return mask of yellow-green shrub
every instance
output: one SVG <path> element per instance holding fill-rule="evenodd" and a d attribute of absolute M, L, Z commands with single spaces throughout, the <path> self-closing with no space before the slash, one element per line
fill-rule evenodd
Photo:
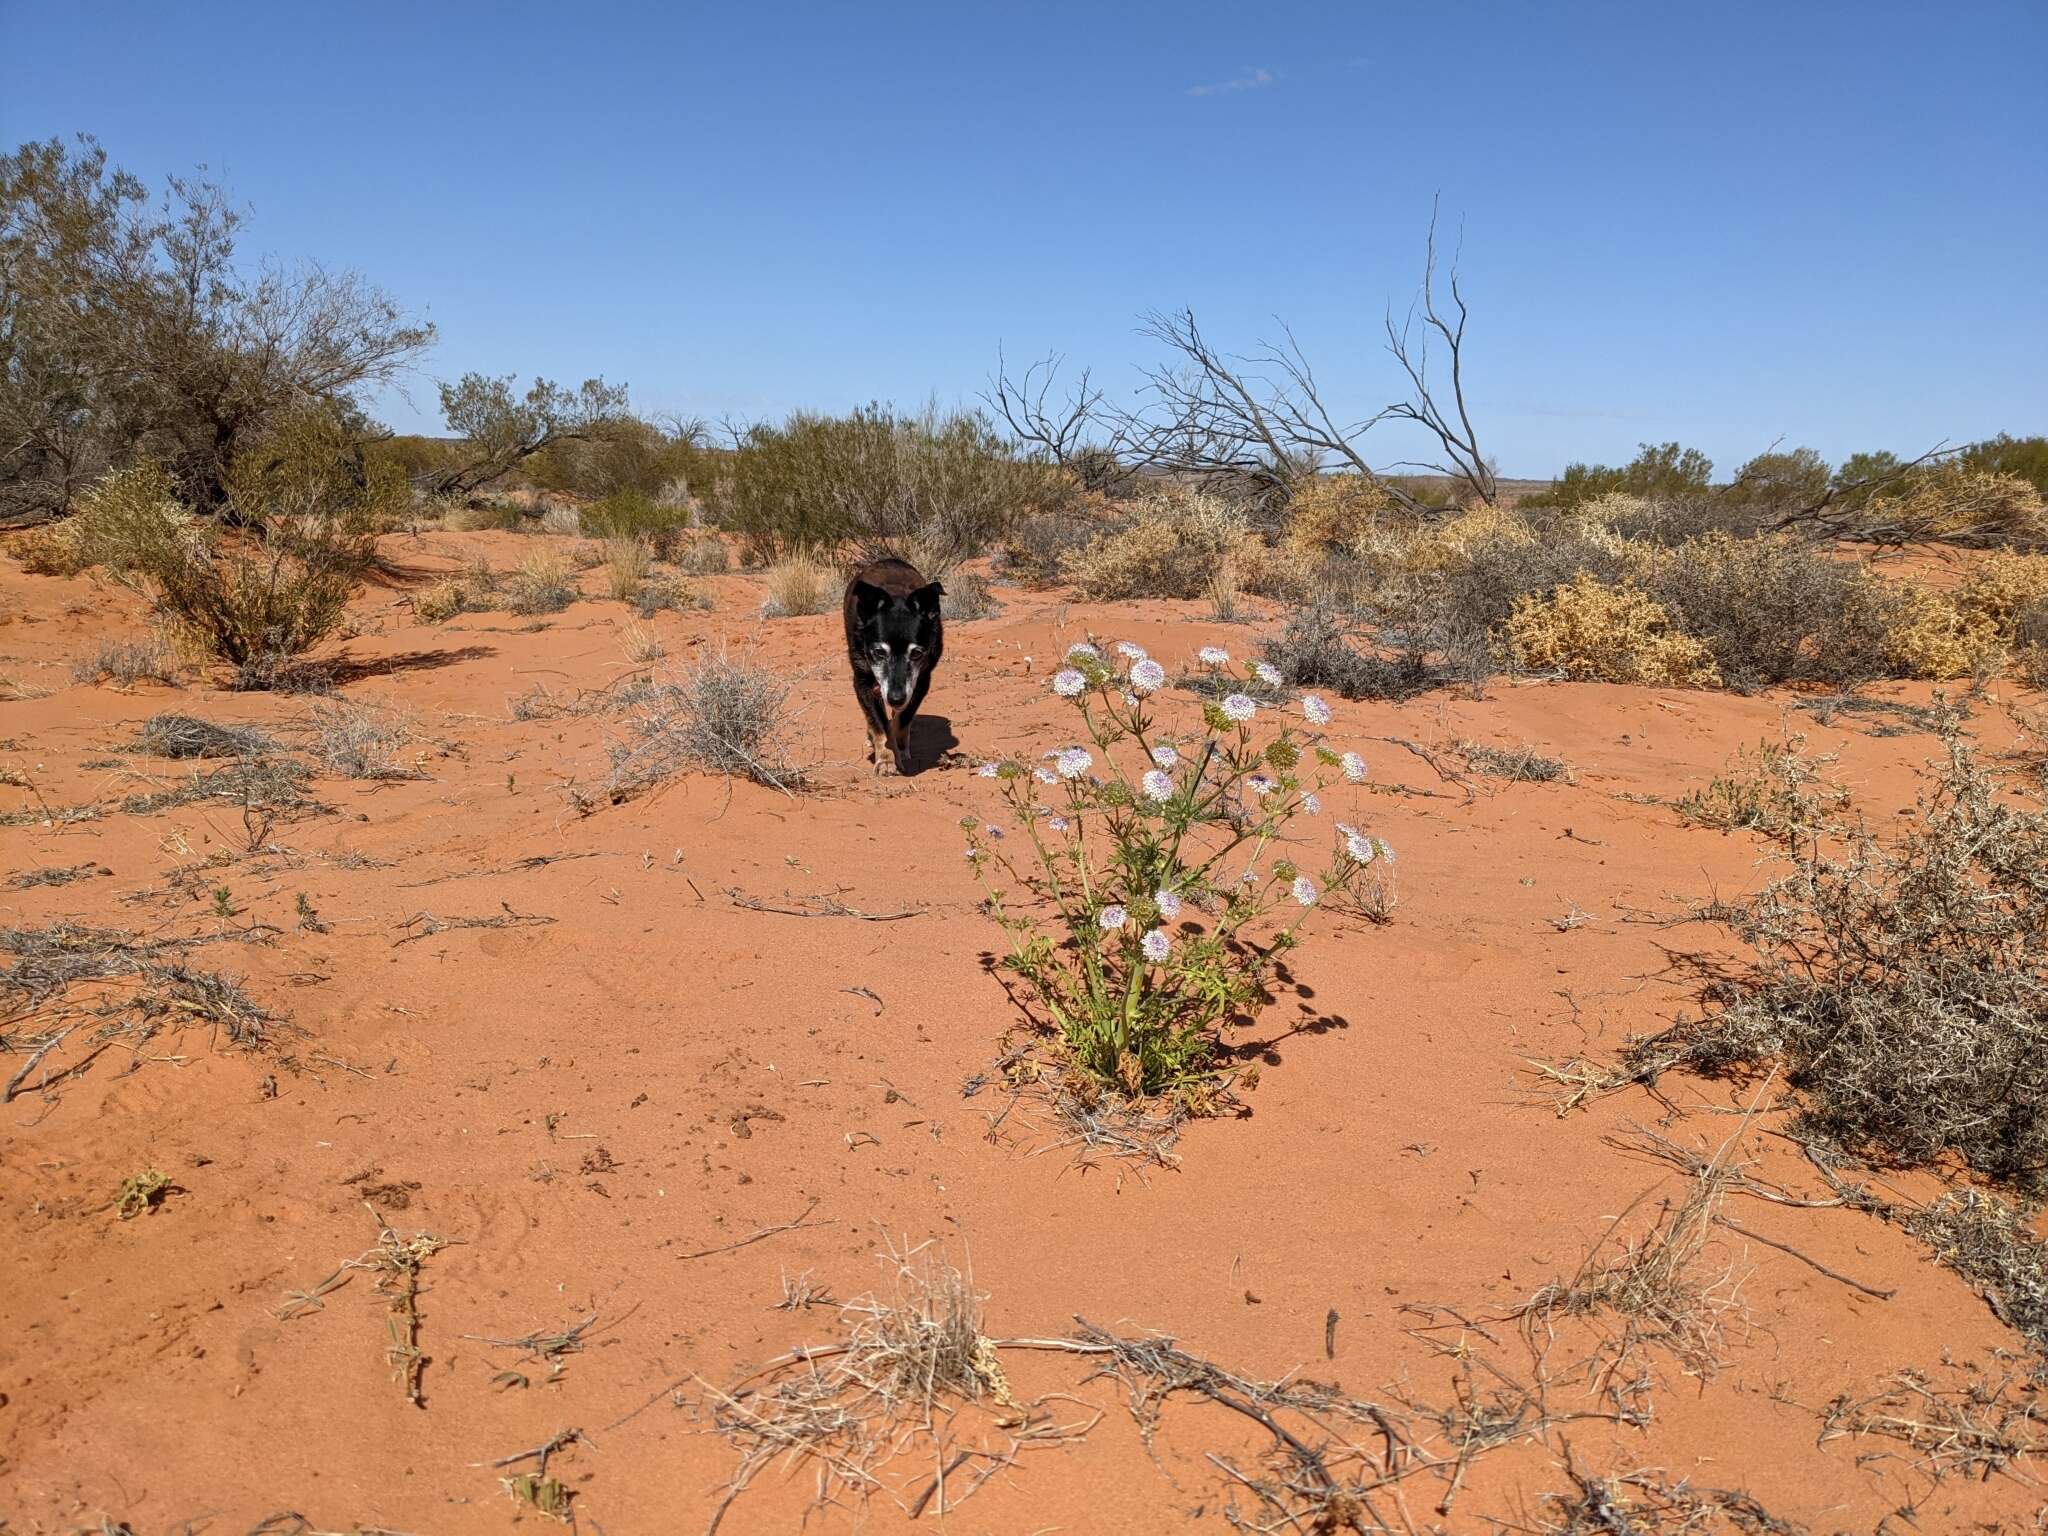
<path fill-rule="evenodd" d="M 1955 462 L 1909 475 L 1897 493 L 1872 500 L 1864 516 L 1873 527 L 1903 530 L 1908 537 L 1979 544 L 2026 543 L 2048 538 L 2048 510 L 2037 487 L 2017 476 Z"/>
<path fill-rule="evenodd" d="M 2012 638 L 2022 612 L 2048 598 L 2048 556 L 2025 556 L 2002 548 L 1974 564 L 1967 577 L 1953 595 L 1954 604 L 1967 616 L 1979 617 L 1994 626 L 2003 637 Z"/>
<path fill-rule="evenodd" d="M 1200 490 L 1176 489 L 1153 494 L 1132 507 L 1126 522 L 1061 557 L 1061 572 L 1087 601 L 1109 601 L 1136 598 L 1192 599 L 1207 594 L 1218 570 L 1229 563 L 1247 591 L 1272 568 L 1269 554 L 1239 508 Z"/>
<path fill-rule="evenodd" d="M 1506 647 L 1518 667 L 1532 671 L 1562 671 L 1574 679 L 1658 685 L 1705 687 L 1717 685 L 1720 679 L 1709 651 L 1698 642 L 1674 630 L 1666 609 L 1632 584 L 1610 586 L 1582 572 L 1544 597 L 1521 596 L 1506 624 Z"/>
<path fill-rule="evenodd" d="M 1357 552 L 1366 547 L 1377 528 L 1388 519 L 1395 502 L 1384 486 L 1361 475 L 1317 475 L 1299 486 L 1287 502 L 1284 542 L 1289 548 L 1317 553 Z"/>
<path fill-rule="evenodd" d="M 421 623 L 442 624 L 462 611 L 465 600 L 465 589 L 460 581 L 450 578 L 432 584 L 414 595 L 412 605 L 416 617 Z"/>
<path fill-rule="evenodd" d="M 1996 624 L 1982 613 L 1966 611 L 1950 596 L 1911 582 L 1895 583 L 1893 607 L 1885 638 L 1888 658 L 1898 675 L 1926 679 L 1944 679 L 1974 676 L 1997 668 L 2003 660 L 2007 642 Z"/>

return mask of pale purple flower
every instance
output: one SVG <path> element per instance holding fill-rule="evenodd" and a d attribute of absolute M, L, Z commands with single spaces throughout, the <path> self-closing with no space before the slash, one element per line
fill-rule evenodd
<path fill-rule="evenodd" d="M 1133 661 L 1142 661 L 1146 659 L 1147 653 L 1143 647 L 1129 641 L 1117 642 L 1116 649 L 1119 654 Z"/>
<path fill-rule="evenodd" d="M 1306 874 L 1298 877 L 1292 883 L 1291 892 L 1295 900 L 1304 908 L 1312 907 L 1318 898 L 1317 889 L 1313 881 Z"/>
<path fill-rule="evenodd" d="M 1176 766 L 1180 759 L 1177 750 L 1169 745 L 1162 744 L 1151 749 L 1150 755 L 1154 763 L 1160 768 L 1170 770 Z"/>
<path fill-rule="evenodd" d="M 1354 751 L 1350 751 L 1343 754 L 1340 760 L 1344 776 L 1350 783 L 1363 783 L 1367 776 L 1367 765 L 1361 755 Z"/>
<path fill-rule="evenodd" d="M 1252 719 L 1257 711 L 1257 704 L 1248 696 L 1241 693 L 1232 693 L 1221 701 L 1220 708 L 1227 719 L 1237 723 L 1243 723 Z"/>
<path fill-rule="evenodd" d="M 1044 767 L 1038 767 L 1033 770 L 1034 776 L 1041 784 L 1052 785 L 1059 782 L 1057 775 Z"/>
<path fill-rule="evenodd" d="M 1390 865 L 1397 862 L 1394 850 L 1382 839 L 1376 838 L 1372 840 L 1378 852 L 1380 858 Z"/>
<path fill-rule="evenodd" d="M 1097 919 L 1098 926 L 1106 932 L 1120 931 L 1126 924 L 1128 916 L 1125 908 L 1119 905 L 1111 905 L 1103 908 L 1099 913 Z"/>
<path fill-rule="evenodd" d="M 1064 668 L 1055 674 L 1051 681 L 1052 690 L 1061 697 L 1070 698 L 1076 697 L 1086 690 L 1087 684 L 1086 677 L 1079 671 L 1072 668 Z"/>
<path fill-rule="evenodd" d="M 992 839 L 1001 840 L 1005 835 L 1004 829 L 992 822 L 984 825 L 984 833 Z"/>
<path fill-rule="evenodd" d="M 1092 755 L 1084 749 L 1076 747 L 1060 752 L 1055 763 L 1059 778 L 1073 780 L 1088 772 L 1093 763 Z"/>
<path fill-rule="evenodd" d="M 994 778 L 999 776 L 999 764 L 992 761 L 981 764 L 977 770 L 977 776 L 984 778 Z"/>
<path fill-rule="evenodd" d="M 1146 958 L 1153 963 L 1163 963 L 1168 957 L 1170 950 L 1170 939 L 1164 930 L 1155 928 L 1144 935 L 1141 941 L 1141 948 Z"/>
<path fill-rule="evenodd" d="M 1069 659 L 1079 656 L 1099 660 L 1101 652 L 1092 644 L 1087 642 L 1078 642 L 1069 647 L 1065 654 Z"/>
<path fill-rule="evenodd" d="M 1247 789 L 1255 796 L 1263 797 L 1272 793 L 1277 787 L 1276 782 L 1265 774 L 1251 774 L 1245 781 Z"/>
<path fill-rule="evenodd" d="M 1056 832 L 1064 833 L 1069 827 L 1070 823 L 1063 817 L 1055 815 L 1049 818 L 1047 822 L 1048 828 Z"/>
<path fill-rule="evenodd" d="M 1352 828 L 1339 826 L 1344 836 L 1346 849 L 1350 857 L 1361 865 L 1370 863 L 1376 855 L 1376 850 L 1372 839 Z"/>
<path fill-rule="evenodd" d="M 1170 890 L 1162 889 L 1155 893 L 1154 902 L 1163 918 L 1170 921 L 1178 917 L 1182 909 L 1182 897 Z"/>
<path fill-rule="evenodd" d="M 1320 815 L 1322 807 L 1318 794 L 1311 792 L 1303 795 L 1301 802 L 1302 809 L 1312 815 Z"/>
<path fill-rule="evenodd" d="M 971 862 L 979 859 L 983 856 L 981 850 L 973 847 L 968 847 L 964 852 L 964 858 Z"/>
<path fill-rule="evenodd" d="M 1241 883 L 1248 885 L 1256 884 L 1259 878 L 1256 867 L 1249 867 L 1241 877 Z"/>
<path fill-rule="evenodd" d="M 1252 664 L 1252 669 L 1254 673 L 1261 681 L 1269 686 L 1278 687 L 1282 681 L 1281 674 L 1267 662 L 1259 661 Z"/>
<path fill-rule="evenodd" d="M 1174 793 L 1174 786 L 1169 774 L 1155 768 L 1144 773 L 1140 781 L 1141 788 L 1147 797 L 1156 802 L 1168 801 Z"/>
<path fill-rule="evenodd" d="M 1304 715 L 1313 725 L 1326 726 L 1330 724 L 1333 718 L 1333 713 L 1329 704 L 1320 695 L 1311 693 L 1302 697 L 1301 704 Z"/>
<path fill-rule="evenodd" d="M 1150 694 L 1165 684 L 1167 675 L 1164 667 L 1156 661 L 1146 658 L 1138 661 L 1131 668 L 1129 677 L 1132 688 L 1141 694 Z"/>
<path fill-rule="evenodd" d="M 1198 652 L 1198 658 L 1207 665 L 1220 666 L 1228 663 L 1230 658 L 1226 649 L 1216 646 L 1204 646 Z"/>

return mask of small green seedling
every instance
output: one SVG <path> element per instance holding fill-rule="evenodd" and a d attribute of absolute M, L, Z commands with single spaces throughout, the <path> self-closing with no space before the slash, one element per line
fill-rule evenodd
<path fill-rule="evenodd" d="M 226 885 L 214 889 L 213 893 L 214 915 L 223 918 L 231 918 L 236 914 L 232 904 L 231 891 Z"/>

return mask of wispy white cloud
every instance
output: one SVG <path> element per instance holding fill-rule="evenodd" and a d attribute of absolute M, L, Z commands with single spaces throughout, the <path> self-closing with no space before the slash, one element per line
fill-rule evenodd
<path fill-rule="evenodd" d="M 1498 408 L 1503 414 L 1521 417 L 1573 419 L 1644 420 L 1654 419 L 1654 413 L 1632 408 L 1521 403 L 1509 403 Z"/>
<path fill-rule="evenodd" d="M 1265 88 L 1277 83 L 1280 77 L 1275 71 L 1262 67 L 1246 66 L 1236 76 L 1224 81 L 1191 86 L 1186 93 L 1192 96 L 1205 96 L 1236 93 Z"/>

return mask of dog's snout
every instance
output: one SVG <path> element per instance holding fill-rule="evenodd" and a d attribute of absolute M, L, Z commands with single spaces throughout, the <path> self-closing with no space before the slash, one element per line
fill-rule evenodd
<path fill-rule="evenodd" d="M 901 709 L 907 701 L 908 690 L 891 687 L 887 693 L 887 703 L 891 709 Z"/>

